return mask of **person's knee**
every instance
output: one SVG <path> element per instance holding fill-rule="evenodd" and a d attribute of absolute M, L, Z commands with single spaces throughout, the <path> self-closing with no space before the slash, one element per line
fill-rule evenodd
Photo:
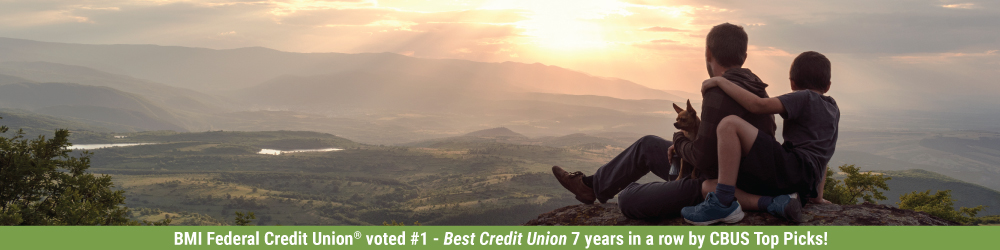
<path fill-rule="evenodd" d="M 648 143 L 653 142 L 664 141 L 664 139 L 654 135 L 648 135 L 641 137 L 639 140 L 640 143 Z"/>
<path fill-rule="evenodd" d="M 617 195 L 619 206 L 622 210 L 632 205 L 632 197 L 634 190 L 639 184 L 633 183 L 627 186 L 620 191 Z"/>
<path fill-rule="evenodd" d="M 635 192 L 639 185 L 634 183 L 627 187 L 618 194 L 618 202 L 619 208 L 625 217 L 631 219 L 644 219 L 645 216 L 642 212 L 644 208 L 641 201 L 644 197 L 637 196 Z"/>
<path fill-rule="evenodd" d="M 730 115 L 725 117 L 719 122 L 719 123 L 717 127 L 717 133 L 722 133 L 731 132 L 736 130 L 740 121 L 742 121 L 743 120 L 739 117 L 735 115 Z"/>

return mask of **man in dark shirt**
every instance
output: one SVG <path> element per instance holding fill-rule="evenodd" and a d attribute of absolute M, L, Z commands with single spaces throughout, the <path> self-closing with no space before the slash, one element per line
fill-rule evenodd
<path fill-rule="evenodd" d="M 749 112 L 724 93 L 718 90 L 703 93 L 702 120 L 697 139 L 691 142 L 680 133 L 675 134 L 673 143 L 656 136 L 645 136 L 598 170 L 594 175 L 588 176 L 579 171 L 570 173 L 557 166 L 553 166 L 553 172 L 560 184 L 574 194 L 579 201 L 589 204 L 597 200 L 603 203 L 618 194 L 620 207 L 626 217 L 637 219 L 655 219 L 680 215 L 681 208 L 702 202 L 707 192 L 702 191 L 705 180 L 717 178 L 717 145 L 715 133 L 717 125 L 724 116 L 735 115 L 746 120 L 762 131 L 773 136 L 776 128 L 773 115 L 756 115 Z M 706 61 L 710 77 L 721 76 L 761 97 L 767 97 L 766 85 L 749 70 L 741 68 L 746 58 L 748 38 L 742 27 L 727 23 L 714 26 L 706 38 Z M 669 172 L 671 160 L 676 162 L 679 158 L 698 169 L 698 177 L 673 179 Z M 639 178 L 651 172 L 666 181 L 641 184 L 635 183 Z M 671 157 L 675 147 L 680 157 Z M 679 176 L 687 176 L 689 172 L 679 173 Z"/>
<path fill-rule="evenodd" d="M 774 115 L 758 115 L 750 112 L 721 90 L 716 88 L 710 90 L 703 94 L 703 100 L 701 116 L 702 120 L 696 140 L 691 140 L 684 136 L 682 132 L 678 132 L 673 135 L 673 148 L 684 161 L 697 168 L 697 175 L 710 179 L 716 179 L 718 174 L 717 137 L 715 132 L 720 121 L 726 116 L 735 115 L 744 119 L 769 135 L 774 136 L 776 129 Z M 749 70 L 736 66 L 728 67 L 719 65 L 725 69 L 715 70 L 723 72 L 721 76 L 762 98 L 769 97 L 764 89 L 768 86 Z M 719 76 L 718 71 L 710 76 Z"/>

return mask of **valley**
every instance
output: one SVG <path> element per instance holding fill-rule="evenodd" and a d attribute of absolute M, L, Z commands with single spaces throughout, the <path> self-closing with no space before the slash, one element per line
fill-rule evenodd
<path fill-rule="evenodd" d="M 12 128 L 3 136 L 50 137 L 55 129 L 70 129 L 70 142 L 82 147 L 72 153 L 92 152 L 90 172 L 111 175 L 119 189 L 124 190 L 133 218 L 149 220 L 174 219 L 174 225 L 216 225 L 232 223 L 235 211 L 255 211 L 258 225 L 380 225 L 384 222 L 420 223 L 426 225 L 517 225 L 555 208 L 578 203 L 550 175 L 553 164 L 590 174 L 645 134 L 671 138 L 675 113 L 671 106 L 699 94 L 653 89 L 622 79 L 601 77 L 549 65 L 506 62 L 493 63 L 411 57 L 392 53 L 289 53 L 259 47 L 225 50 L 147 45 L 96 45 L 49 43 L 0 37 L 0 124 Z M 893 177 L 885 204 L 894 205 L 900 194 L 928 190 L 952 190 L 957 206 L 989 205 L 982 215 L 1000 215 L 1000 141 L 995 116 L 981 113 L 931 114 L 912 111 L 887 114 L 845 109 L 837 151 L 829 165 L 855 164 L 864 171 L 877 171 Z M 660 181 L 651 174 L 639 182 Z M 701 100 L 690 99 L 697 108 Z"/>
<path fill-rule="evenodd" d="M 575 135 L 570 138 L 553 138 L 533 141 L 523 136 L 487 136 L 499 130 L 508 130 L 501 128 L 479 136 L 463 136 L 424 142 L 419 146 L 384 146 L 360 144 L 327 134 L 285 131 L 264 132 L 134 133 L 123 139 L 111 140 L 155 142 L 157 144 L 93 149 L 91 172 L 112 175 L 120 188 L 126 191 L 127 204 L 138 212 L 135 218 L 151 220 L 170 216 L 180 224 L 208 225 L 230 220 L 234 211 L 254 211 L 260 219 L 259 224 L 356 225 L 377 225 L 384 221 L 419 222 L 426 225 L 445 224 L 516 224 L 532 218 L 535 214 L 574 203 L 551 178 L 549 168 L 553 165 L 573 166 L 584 171 L 593 171 L 610 158 L 608 152 L 622 150 L 615 138 Z M 257 154 L 260 147 L 295 149 L 318 147 L 336 147 L 345 149 L 338 151 L 283 153 L 279 155 Z M 550 143 L 562 143 L 567 147 L 541 146 Z"/>

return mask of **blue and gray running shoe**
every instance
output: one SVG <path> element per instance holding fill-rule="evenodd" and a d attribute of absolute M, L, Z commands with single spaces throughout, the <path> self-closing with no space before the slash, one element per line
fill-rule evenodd
<path fill-rule="evenodd" d="M 722 205 L 719 201 L 714 192 L 709 192 L 703 202 L 695 206 L 690 206 L 682 208 L 681 213 L 685 220 L 689 223 L 696 225 L 710 225 L 721 221 L 727 223 L 735 223 L 741 221 L 745 215 L 738 201 L 734 200 L 732 204 L 727 207 Z"/>
<path fill-rule="evenodd" d="M 802 205 L 796 193 L 791 193 L 793 194 L 782 195 L 775 197 L 770 205 L 765 209 L 771 214 L 777 217 L 784 218 L 784 219 L 798 223 L 804 222 L 801 211 Z"/>

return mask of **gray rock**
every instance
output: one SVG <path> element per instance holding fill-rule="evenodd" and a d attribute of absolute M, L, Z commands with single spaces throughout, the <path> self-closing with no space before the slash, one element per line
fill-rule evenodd
<path fill-rule="evenodd" d="M 859 205 L 814 204 L 807 204 L 803 209 L 803 215 L 807 221 L 798 225 L 958 225 L 960 224 L 931 216 L 926 213 L 900 209 L 884 205 L 866 203 Z M 536 219 L 529 221 L 524 225 L 690 225 L 681 218 L 672 218 L 659 221 L 632 220 L 625 217 L 620 211 L 617 203 L 607 203 L 605 204 L 582 204 L 564 207 L 542 214 Z M 796 224 L 763 212 L 747 212 L 743 220 L 733 225 L 794 225 Z"/>

